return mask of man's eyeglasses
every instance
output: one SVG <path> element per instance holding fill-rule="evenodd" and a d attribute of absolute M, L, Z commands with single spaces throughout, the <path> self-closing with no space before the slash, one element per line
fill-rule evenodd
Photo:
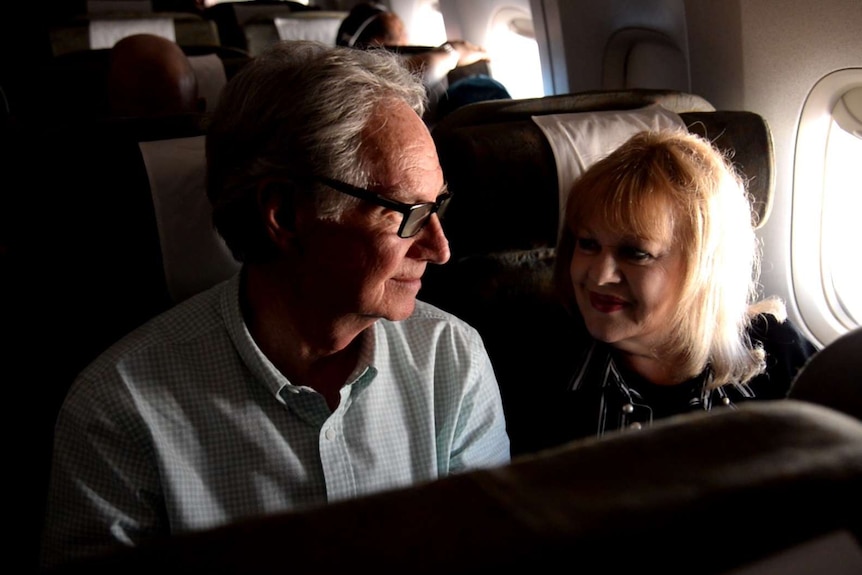
<path fill-rule="evenodd" d="M 415 236 L 427 223 L 433 214 L 437 212 L 438 218 L 442 218 L 445 211 L 452 197 L 452 193 L 447 191 L 438 196 L 435 202 L 411 204 L 401 202 L 384 197 L 369 190 L 362 188 L 337 180 L 321 176 L 315 176 L 314 179 L 327 186 L 337 191 L 401 213 L 403 217 L 398 232 L 399 237 L 408 238 Z"/>

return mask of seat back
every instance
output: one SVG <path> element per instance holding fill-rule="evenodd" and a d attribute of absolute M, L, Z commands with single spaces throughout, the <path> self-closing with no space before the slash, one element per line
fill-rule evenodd
<path fill-rule="evenodd" d="M 276 15 L 264 15 L 258 16 L 246 22 L 243 27 L 249 54 L 257 55 L 274 43 L 280 40 L 311 40 L 334 45 L 339 26 L 348 13 L 341 11 L 331 11 L 316 10 L 312 11 L 297 11 Z"/>
<path fill-rule="evenodd" d="M 132 34 L 149 33 L 164 37 L 182 46 L 217 46 L 221 44 L 216 23 L 196 14 L 181 12 L 110 13 L 96 13 L 80 15 L 51 27 L 49 31 L 50 51 L 54 56 L 91 49 L 110 48 L 119 40 Z"/>
<path fill-rule="evenodd" d="M 841 336 L 827 345 L 816 354 L 809 361 L 797 375 L 790 392 L 790 397 L 823 405 L 849 414 L 862 420 L 862 327 L 858 327 Z"/>
<path fill-rule="evenodd" d="M 2 309 L 4 341 L 9 341 L 3 381 L 19 381 L 13 394 L 15 405 L 28 406 L 13 415 L 14 425 L 26 438 L 27 464 L 21 464 L 23 489 L 16 492 L 23 498 L 26 517 L 15 528 L 27 532 L 28 546 L 40 531 L 55 418 L 68 389 L 78 372 L 116 340 L 162 311 L 235 273 L 239 267 L 211 225 L 211 209 L 205 193 L 204 132 L 201 116 L 94 120 L 59 123 L 22 123 L 6 140 L 16 145 L 8 151 L 10 180 L 19 184 L 4 191 L 2 210 L 9 214 L 11 254 L 2 269 L 10 281 L 4 281 Z"/>
<path fill-rule="evenodd" d="M 287 16 L 298 12 L 315 11 L 319 8 L 298 2 L 279 0 L 239 0 L 218 3 L 205 9 L 202 16 L 216 25 L 221 45 L 237 48 L 248 51 L 258 48 L 257 43 L 273 38 L 266 34 L 262 39 L 258 36 L 273 32 L 269 29 L 261 30 L 257 26 L 251 34 L 255 41 L 256 46 L 250 46 L 246 30 L 246 25 L 260 19 L 272 21 L 273 18 Z"/>
<path fill-rule="evenodd" d="M 42 370 L 60 397 L 79 370 L 121 336 L 175 303 L 235 272 L 238 266 L 219 239 L 210 222 L 210 208 L 204 190 L 203 118 L 197 115 L 158 118 L 107 120 L 31 126 L 22 129 L 15 168 L 23 180 L 30 180 L 38 173 L 38 188 L 11 201 L 15 214 L 16 275 L 22 303 L 21 329 L 32 330 L 48 324 L 53 328 L 40 339 L 52 352 L 52 361 Z"/>
<path fill-rule="evenodd" d="M 30 106 L 34 110 L 38 110 L 43 117 L 49 116 L 63 121 L 69 118 L 102 118 L 109 115 L 107 82 L 111 50 L 106 48 L 69 52 L 50 58 L 41 68 L 32 91 L 33 98 L 40 103 Z M 198 82 L 199 95 L 206 99 L 206 112 L 212 111 L 218 101 L 221 90 L 228 80 L 251 58 L 245 51 L 219 46 L 187 46 L 182 47 L 195 71 Z"/>
<path fill-rule="evenodd" d="M 825 407 L 789 401 L 751 403 L 715 414 L 694 413 L 667 419 L 637 433 L 619 434 L 602 440 L 576 442 L 495 468 L 457 474 L 435 481 L 300 511 L 255 518 L 223 527 L 176 536 L 63 567 L 55 575 L 147 574 L 164 571 L 231 574 L 284 572 L 284 541 L 291 541 L 291 571 L 297 573 L 342 573 L 346 572 L 492 574 L 509 571 L 552 572 L 573 559 L 586 565 L 608 565 L 609 573 L 658 572 L 667 575 L 705 575 L 855 573 L 862 567 L 859 485 L 862 480 L 862 423 Z M 732 525 L 733 540 L 728 542 L 728 525 Z"/>

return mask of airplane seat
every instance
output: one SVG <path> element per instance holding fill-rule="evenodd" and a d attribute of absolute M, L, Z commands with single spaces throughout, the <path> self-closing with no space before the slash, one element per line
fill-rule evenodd
<path fill-rule="evenodd" d="M 110 58 L 110 48 L 76 50 L 54 56 L 44 63 L 36 79 L 37 88 L 33 90 L 34 97 L 41 103 L 31 107 L 42 116 L 59 119 L 79 117 L 100 118 L 109 116 L 107 81 Z M 206 111 L 211 111 L 217 102 L 222 88 L 226 83 L 251 57 L 247 52 L 222 46 L 198 45 L 181 46 L 197 75 L 199 94 L 206 99 Z"/>
<path fill-rule="evenodd" d="M 789 396 L 794 399 L 823 405 L 862 419 L 862 388 L 859 383 L 862 378 L 862 327 L 857 327 L 832 341 L 811 358 L 797 375 L 793 383 Z"/>
<path fill-rule="evenodd" d="M 319 7 L 298 2 L 283 0 L 231 0 L 224 2 L 220 2 L 206 8 L 203 13 L 203 18 L 215 24 L 221 44 L 247 51 L 251 50 L 245 28 L 249 22 L 258 18 L 271 18 L 309 11 L 318 11 Z"/>
<path fill-rule="evenodd" d="M 109 48 L 122 38 L 136 33 L 150 33 L 164 37 L 182 46 L 217 46 L 221 45 L 216 24 L 200 15 L 187 12 L 146 12 L 144 13 L 98 13 L 79 15 L 51 26 L 49 30 L 48 39 L 51 54 L 55 56 L 68 53 L 92 49 Z"/>
<path fill-rule="evenodd" d="M 513 460 L 509 465 L 452 475 L 435 481 L 328 504 L 322 507 L 254 518 L 202 531 L 185 533 L 61 567 L 49 575 L 175 572 L 266 575 L 284 572 L 284 541 L 290 541 L 291 573 L 340 573 L 344 572 L 494 574 L 506 571 L 553 572 L 567 564 L 602 565 L 611 573 L 659 572 L 665 575 L 765 575 L 769 573 L 858 573 L 862 565 L 862 498 L 857 497 L 862 479 L 862 422 L 825 407 L 794 401 L 763 401 L 712 414 L 691 413 L 662 420 L 645 430 L 579 441 Z"/>
<path fill-rule="evenodd" d="M 39 532 L 47 482 L 54 421 L 66 393 L 78 372 L 116 340 L 147 320 L 193 294 L 233 274 L 239 267 L 212 227 L 204 185 L 204 116 L 191 115 L 154 118 L 131 118 L 25 124 L 16 135 L 13 156 L 14 181 L 25 183 L 7 203 L 15 215 L 12 233 L 15 257 L 11 262 L 8 313 L 3 316 L 11 342 L 6 369 L 19 407 L 13 415 L 16 429 L 27 430 L 28 463 L 17 466 L 26 478 L 21 497 L 27 501 L 27 517 L 20 522 L 21 529 Z"/>
<path fill-rule="evenodd" d="M 696 95 L 673 91 L 641 89 L 573 94 L 532 99 L 486 101 L 463 106 L 442 120 L 432 131 L 444 175 L 454 196 L 445 216 L 444 229 L 450 241 L 451 261 L 427 268 L 419 298 L 462 317 L 481 332 L 495 369 L 506 411 L 513 454 L 531 452 L 544 446 L 551 436 L 541 437 L 532 419 L 543 412 L 541 385 L 556 385 L 566 374 L 565 358 L 572 327 L 552 285 L 555 245 L 561 222 L 561 209 L 572 182 L 587 166 L 642 128 L 683 127 L 714 140 L 718 147 L 734 152 L 734 160 L 747 179 L 761 225 L 768 217 L 773 186 L 773 150 L 770 130 L 762 116 L 745 111 L 720 111 Z"/>
<path fill-rule="evenodd" d="M 281 40 L 312 40 L 326 44 L 335 44 L 335 40 L 338 35 L 338 28 L 347 16 L 347 12 L 324 10 L 310 10 L 302 12 L 292 12 L 287 14 L 258 16 L 247 21 L 243 28 L 249 52 L 253 55 L 258 55 L 271 45 Z"/>
<path fill-rule="evenodd" d="M 340 11 L 309 10 L 278 14 L 269 14 L 257 16 L 250 19 L 243 25 L 243 31 L 250 54 L 257 55 L 273 44 L 281 40 L 311 40 L 334 45 L 339 27 L 348 12 Z"/>
<path fill-rule="evenodd" d="M 160 233 L 156 178 L 164 178 L 147 161 L 155 142 L 203 139 L 203 116 L 197 115 L 150 118 L 88 118 L 54 122 L 38 120 L 21 122 L 12 167 L 23 181 L 37 181 L 37 187 L 14 197 L 15 220 L 13 234 L 20 251 L 20 297 L 34 305 L 25 312 L 39 326 L 52 326 L 48 333 L 53 360 L 47 371 L 56 373 L 46 380 L 65 382 L 116 338 L 174 303 L 166 277 Z M 177 182 L 193 183 L 188 174 L 176 173 Z M 202 170 L 200 159 L 196 168 Z"/>

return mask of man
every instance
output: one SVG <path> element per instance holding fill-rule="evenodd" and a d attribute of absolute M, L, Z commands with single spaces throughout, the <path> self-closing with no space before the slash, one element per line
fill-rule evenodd
<path fill-rule="evenodd" d="M 215 226 L 243 267 L 238 275 L 186 301 L 124 338 L 79 375 L 58 417 L 42 556 L 43 567 L 176 533 L 209 528 L 255 515 L 305 508 L 507 462 L 510 454 L 499 390 L 479 333 L 457 318 L 415 299 L 427 264 L 443 264 L 450 255 L 439 217 L 449 200 L 433 141 L 421 118 L 425 100 L 424 86 L 390 53 L 337 48 L 309 42 L 283 42 L 251 61 L 226 86 L 207 133 L 207 179 Z"/>
<path fill-rule="evenodd" d="M 194 69 L 180 46 L 168 39 L 152 34 L 136 34 L 121 39 L 111 48 L 108 78 L 108 98 L 111 115 L 117 117 L 152 117 L 199 113 L 204 111 L 206 102 L 199 94 L 198 83 Z"/>

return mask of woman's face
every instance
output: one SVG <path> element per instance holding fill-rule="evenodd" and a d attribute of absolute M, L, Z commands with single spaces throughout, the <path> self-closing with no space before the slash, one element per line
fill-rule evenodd
<path fill-rule="evenodd" d="M 570 264 L 570 273 L 576 301 L 590 334 L 595 338 L 628 353 L 651 356 L 666 343 L 670 332 L 670 318 L 680 298 L 684 269 L 683 253 L 670 237 L 655 239 L 637 237 L 594 223 L 581 228 L 575 239 L 575 247 Z"/>

